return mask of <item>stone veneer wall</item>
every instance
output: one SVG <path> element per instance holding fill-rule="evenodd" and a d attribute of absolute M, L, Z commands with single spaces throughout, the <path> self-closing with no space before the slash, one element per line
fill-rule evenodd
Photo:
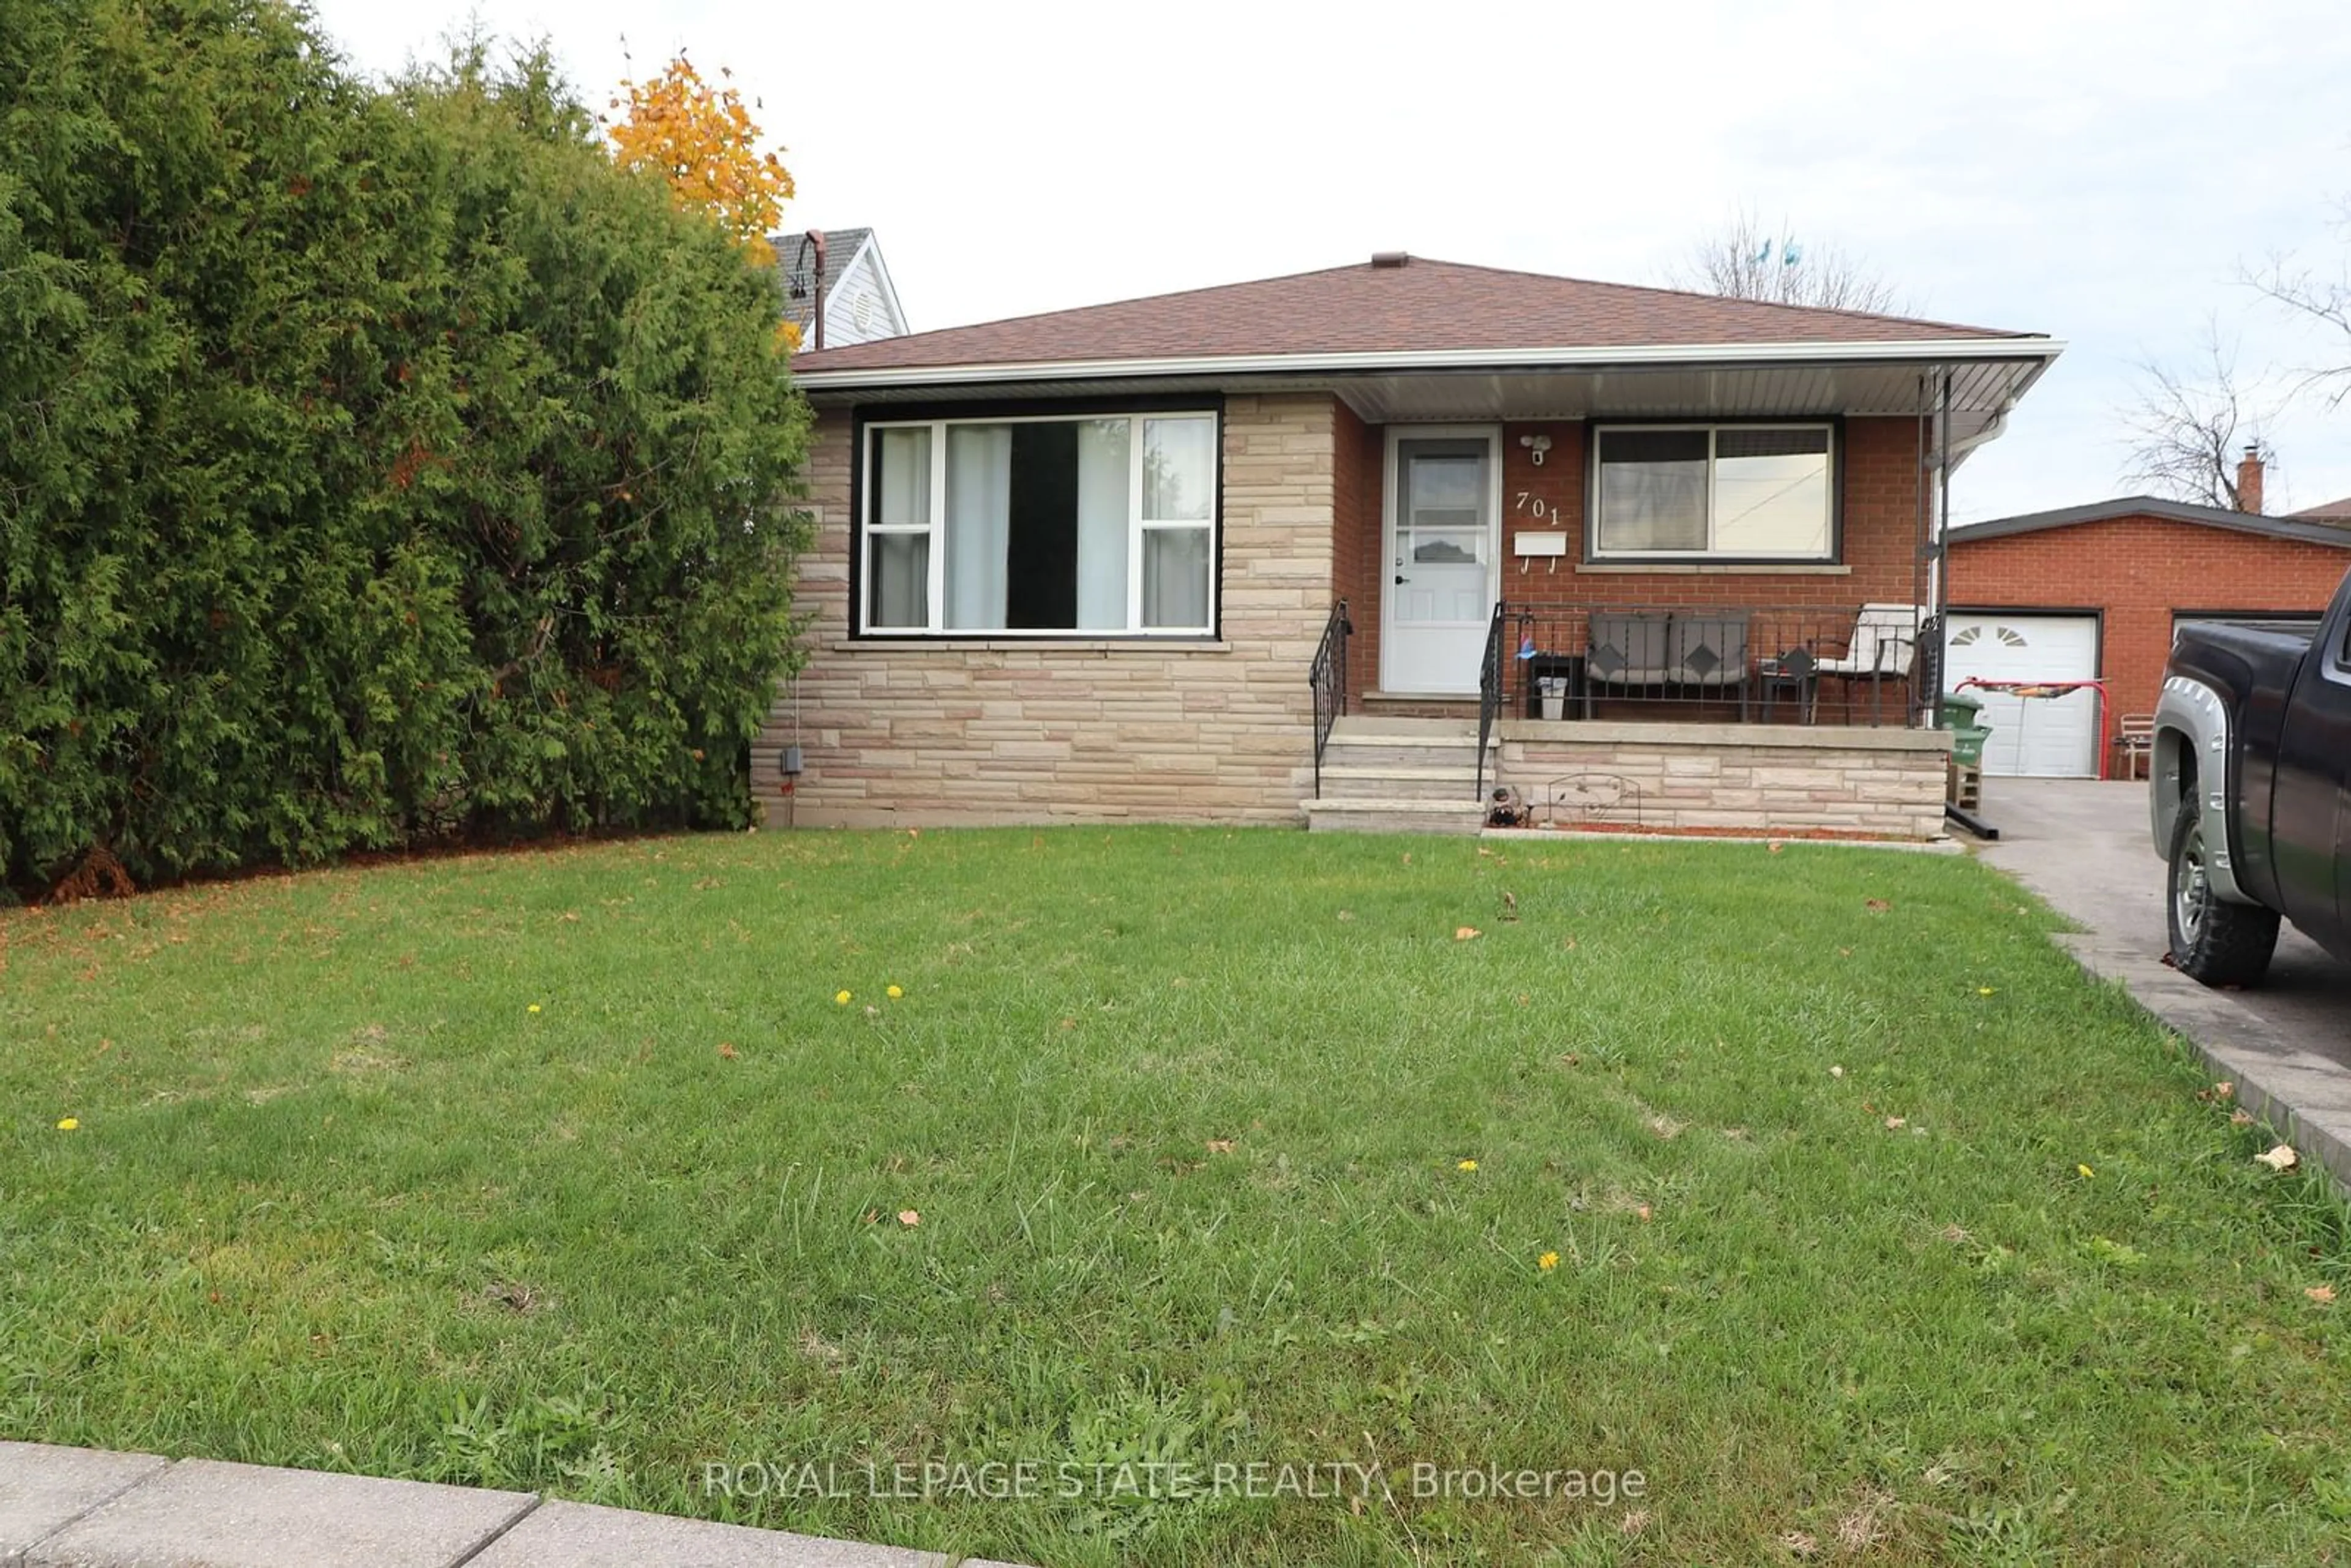
<path fill-rule="evenodd" d="M 1714 725 L 1591 723 L 1503 720 L 1496 777 L 1519 790 L 1538 817 L 1664 828 L 1793 832 L 1808 830 L 1906 839 L 1929 839 L 1942 836 L 1950 737 L 1941 731 Z"/>
<path fill-rule="evenodd" d="M 753 757 L 753 788 L 772 822 L 856 826 L 1012 823 L 1106 820 L 1294 822 L 1311 785 L 1311 701 L 1306 676 L 1333 595 L 1334 403 L 1327 395 L 1228 397 L 1225 408 L 1219 637 L 1212 642 L 851 639 L 850 600 L 852 422 L 845 409 L 820 414 L 809 470 L 815 536 L 799 569 L 799 604 L 813 616 L 797 697 L 804 769 L 788 818 L 780 797 L 776 749 L 795 735 L 793 693 L 782 692 Z"/>

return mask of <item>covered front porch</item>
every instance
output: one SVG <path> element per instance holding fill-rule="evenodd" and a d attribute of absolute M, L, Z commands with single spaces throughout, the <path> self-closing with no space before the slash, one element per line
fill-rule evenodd
<path fill-rule="evenodd" d="M 1916 361 L 1450 379 L 1395 377 L 1335 383 L 1333 601 L 1312 671 L 1317 712 L 1313 825 L 1479 826 L 1489 821 L 1651 831 L 1779 832 L 1911 839 L 1940 834 L 1949 751 L 1936 722 L 1941 596 L 1940 527 L 1951 470 L 1997 423 L 2035 364 Z"/>

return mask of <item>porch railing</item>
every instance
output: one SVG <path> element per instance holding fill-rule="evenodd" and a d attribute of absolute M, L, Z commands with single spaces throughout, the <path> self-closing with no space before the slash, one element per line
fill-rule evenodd
<path fill-rule="evenodd" d="M 1578 719 L 1604 718 L 1903 727 L 1920 721 L 1930 697 L 1938 632 L 1932 618 L 1909 605 L 1868 605 L 1845 609 L 1702 606 L 1569 607 L 1507 603 L 1498 607 L 1481 683 L 1481 733 L 1494 713 L 1513 717 Z"/>
<path fill-rule="evenodd" d="M 1330 735 L 1337 719 L 1344 715 L 1347 706 L 1347 642 L 1353 632 L 1346 599 L 1342 598 L 1333 604 L 1309 672 L 1314 707 L 1313 756 L 1315 798 L 1321 799 L 1322 768 Z"/>
<path fill-rule="evenodd" d="M 1480 663 L 1479 693 L 1479 719 L 1476 756 L 1474 799 L 1484 801 L 1483 770 L 1489 741 L 1504 704 L 1506 681 L 1504 639 L 1508 612 L 1507 602 L 1497 601 Z"/>

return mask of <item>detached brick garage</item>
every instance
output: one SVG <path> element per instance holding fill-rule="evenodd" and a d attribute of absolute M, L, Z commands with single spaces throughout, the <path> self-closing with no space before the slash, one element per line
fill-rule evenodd
<path fill-rule="evenodd" d="M 1949 529 L 1949 685 L 1973 674 L 1988 679 L 2038 680 L 2104 679 L 2109 699 L 2100 725 L 2091 693 L 2032 702 L 1997 695 L 1987 697 L 1986 718 L 1995 728 L 1985 759 L 1986 772 L 2085 777 L 2097 773 L 2100 749 L 2113 747 L 2120 718 L 2154 711 L 2176 624 L 2199 619 L 2292 623 L 2315 621 L 2351 565 L 2351 525 L 2321 520 L 2332 508 L 2280 517 L 2138 497 L 1960 526 Z"/>

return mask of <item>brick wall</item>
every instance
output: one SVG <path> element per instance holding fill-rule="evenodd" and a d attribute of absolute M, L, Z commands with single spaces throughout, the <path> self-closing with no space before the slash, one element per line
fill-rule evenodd
<path fill-rule="evenodd" d="M 1841 455 L 1844 515 L 1844 559 L 1831 568 L 1805 566 L 1630 571 L 1612 563 L 1585 565 L 1585 427 L 1580 423 L 1511 423 L 1503 434 L 1504 599 L 1542 605 L 1793 607 L 1844 611 L 1869 602 L 1911 602 L 1919 526 L 1917 426 L 1912 420 L 1878 418 L 1846 421 Z M 1570 553 L 1552 573 L 1547 561 L 1535 560 L 1520 574 L 1513 543 L 1520 531 L 1567 531 Z M 1547 434 L 1553 443 L 1540 467 L 1520 437 Z"/>
<path fill-rule="evenodd" d="M 2351 530 L 2342 549 L 2158 517 L 2137 516 L 1977 541 L 1953 543 L 1950 599 L 1954 605 L 2103 611 L 2103 670 L 2111 716 L 2153 712 L 2170 646 L 2173 614 L 2179 611 L 2315 611 L 2325 609 L 2351 563 Z"/>
<path fill-rule="evenodd" d="M 1383 428 L 1365 423 L 1343 403 L 1334 404 L 1334 592 L 1348 599 L 1354 634 L 1350 643 L 1348 691 L 1356 695 L 1377 687 L 1379 673 L 1379 645 L 1383 585 L 1386 580 L 1383 545 L 1384 443 Z"/>
<path fill-rule="evenodd" d="M 1083 820 L 1294 821 L 1311 773 L 1311 703 L 1306 675 L 1332 600 L 1334 402 L 1324 395 L 1230 397 L 1225 417 L 1221 639 L 1214 645 L 1102 641 L 1053 643 L 998 639 L 850 641 L 849 602 L 851 424 L 845 411 L 820 415 L 808 476 L 817 532 L 799 572 L 799 604 L 813 616 L 799 691 L 798 731 L 806 754 L 790 819 L 802 825 L 965 824 Z M 792 695 L 783 693 L 755 753 L 753 788 L 774 821 L 782 821 L 774 749 L 794 735 Z"/>

